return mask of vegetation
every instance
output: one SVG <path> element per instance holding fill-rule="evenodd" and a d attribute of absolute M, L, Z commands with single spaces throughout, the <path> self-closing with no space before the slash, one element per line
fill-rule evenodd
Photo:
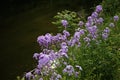
<path fill-rule="evenodd" d="M 61 33 L 56 34 L 58 35 L 53 35 L 49 33 L 47 33 L 38 37 L 37 40 L 41 48 L 42 52 L 38 53 L 34 53 L 33 58 L 35 58 L 37 62 L 36 68 L 26 73 L 22 79 L 20 79 L 18 76 L 18 80 L 25 80 L 25 79 L 30 80 L 49 80 L 47 79 L 54 80 L 120 80 L 120 46 L 119 48 L 120 42 L 120 32 L 119 34 L 120 26 L 120 22 L 119 18 L 120 14 L 111 17 L 103 14 L 103 10 L 101 5 L 98 5 L 94 11 L 91 15 L 87 17 L 87 21 L 85 18 L 79 18 L 79 17 L 76 12 L 72 12 L 67 10 L 63 11 L 55 16 L 56 20 L 56 21 L 52 23 L 56 24 L 59 28 Z"/>

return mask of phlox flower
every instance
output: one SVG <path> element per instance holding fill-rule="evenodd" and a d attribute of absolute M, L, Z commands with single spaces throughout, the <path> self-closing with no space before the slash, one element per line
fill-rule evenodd
<path fill-rule="evenodd" d="M 91 15 L 91 16 L 93 19 L 98 17 L 98 13 L 97 12 L 93 12 Z"/>
<path fill-rule="evenodd" d="M 61 20 L 62 25 L 66 28 L 68 24 L 68 21 L 66 20 Z"/>
<path fill-rule="evenodd" d="M 103 10 L 102 7 L 102 5 L 98 5 L 97 7 L 96 5 L 96 10 L 95 11 L 99 13 L 100 12 Z"/>
<path fill-rule="evenodd" d="M 114 16 L 114 20 L 115 22 L 119 20 L 119 16 L 115 15 L 117 16 Z"/>
<path fill-rule="evenodd" d="M 115 24 L 114 23 L 110 23 L 109 26 L 111 27 L 115 27 Z"/>
<path fill-rule="evenodd" d="M 67 73 L 69 76 L 73 75 L 74 71 L 74 70 L 73 66 L 69 65 L 68 65 L 63 69 L 63 73 Z"/>
<path fill-rule="evenodd" d="M 79 22 L 78 26 L 82 27 L 84 24 L 84 22 L 83 21 L 79 21 Z"/>

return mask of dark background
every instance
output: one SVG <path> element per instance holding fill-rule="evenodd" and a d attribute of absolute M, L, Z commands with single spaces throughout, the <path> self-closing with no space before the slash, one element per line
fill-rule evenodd
<path fill-rule="evenodd" d="M 39 46 L 36 41 L 37 37 L 48 32 L 53 33 L 57 33 L 57 27 L 50 23 L 55 19 L 53 19 L 53 15 L 54 17 L 58 11 L 61 11 L 67 9 L 73 11 L 80 11 L 81 9 L 85 9 L 86 13 L 91 13 L 89 12 L 93 11 L 93 7 L 100 3 L 103 0 L 4 0 L 0 2 L 0 70 L 0 80 L 15 80 L 16 78 L 16 76 L 23 76 L 24 74 L 24 72 L 26 72 L 34 68 L 35 66 L 35 62 L 33 58 L 32 59 L 33 53 L 38 52 L 40 51 Z"/>

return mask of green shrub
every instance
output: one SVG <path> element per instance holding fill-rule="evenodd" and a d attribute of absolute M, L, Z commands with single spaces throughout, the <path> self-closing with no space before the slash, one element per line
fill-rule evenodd
<path fill-rule="evenodd" d="M 108 15 L 112 15 L 113 16 L 114 15 L 118 12 L 120 12 L 120 1 L 118 0 L 103 0 L 102 4 L 104 9 L 104 14 Z"/>

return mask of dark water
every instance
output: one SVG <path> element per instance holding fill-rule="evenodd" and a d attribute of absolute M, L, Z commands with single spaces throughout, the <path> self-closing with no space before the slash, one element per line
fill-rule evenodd
<path fill-rule="evenodd" d="M 32 8 L 28 8 L 23 10 L 19 8 L 17 8 L 13 9 L 13 10 L 20 9 L 21 11 L 20 13 L 19 10 L 17 12 L 15 11 L 9 13 L 10 9 L 6 9 L 6 12 L 2 12 L 2 15 L 4 16 L 0 16 L 0 70 L 0 80 L 15 80 L 16 78 L 16 76 L 23 76 L 24 72 L 28 71 L 34 68 L 35 62 L 33 58 L 32 59 L 33 53 L 38 52 L 40 51 L 39 46 L 36 41 L 36 40 L 38 36 L 49 32 L 52 33 L 57 33 L 57 27 L 54 25 L 50 23 L 54 20 L 53 17 L 59 11 L 65 10 L 65 9 L 78 11 L 79 10 L 80 10 L 81 5 L 78 4 L 80 3 L 76 1 L 73 5 L 69 2 L 65 2 L 65 4 L 61 4 L 64 2 L 59 0 L 59 4 L 55 2 L 56 3 L 50 2 L 44 2 L 44 4 L 42 4 L 36 7 Z"/>
<path fill-rule="evenodd" d="M 0 49 L 1 53 L 0 53 L 1 73 L 2 79 L 0 79 L 1 80 L 13 80 L 15 79 L 17 75 L 21 75 L 26 71 L 30 70 L 30 69 L 34 68 L 34 62 L 32 56 L 34 52 L 40 52 L 39 47 L 36 41 L 36 38 L 40 35 L 50 32 L 51 33 L 56 33 L 57 30 L 55 26 L 51 24 L 52 18 L 56 12 L 56 11 L 51 10 L 43 11 L 38 9 L 34 9 L 20 14 L 15 16 L 10 17 L 2 21 L 0 32 Z"/>

